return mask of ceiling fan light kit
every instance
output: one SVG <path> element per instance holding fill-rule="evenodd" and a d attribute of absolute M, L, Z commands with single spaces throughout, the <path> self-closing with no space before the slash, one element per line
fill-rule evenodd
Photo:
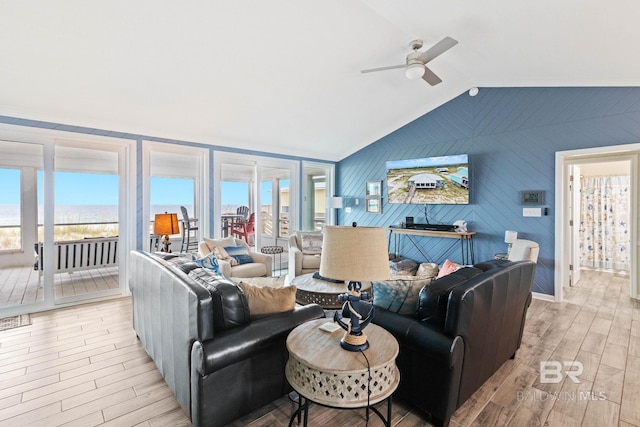
<path fill-rule="evenodd" d="M 411 63 L 413 64 L 408 64 L 405 71 L 406 77 L 411 80 L 416 80 L 422 78 L 425 72 L 425 68 L 424 64 L 420 63 Z"/>
<path fill-rule="evenodd" d="M 373 72 L 404 68 L 406 77 L 412 80 L 416 80 L 421 78 L 432 86 L 439 84 L 443 81 L 425 65 L 458 43 L 456 40 L 450 37 L 446 37 L 424 52 L 419 51 L 423 46 L 423 41 L 419 39 L 414 40 L 410 42 L 411 52 L 407 55 L 405 64 L 369 69 L 361 70 L 362 73 L 366 73 Z"/>

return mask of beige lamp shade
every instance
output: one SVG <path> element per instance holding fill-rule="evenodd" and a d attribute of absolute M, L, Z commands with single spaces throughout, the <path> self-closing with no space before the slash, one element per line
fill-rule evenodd
<path fill-rule="evenodd" d="M 159 235 L 170 235 L 179 234 L 179 226 L 177 213 L 165 213 L 163 214 L 156 214 L 154 221 L 154 234 Z"/>
<path fill-rule="evenodd" d="M 320 275 L 332 279 L 348 281 L 375 281 L 388 279 L 390 275 L 387 249 L 386 232 L 384 228 L 376 227 L 326 226 L 323 231 L 323 240 L 320 267 Z"/>
<path fill-rule="evenodd" d="M 505 231 L 505 237 L 504 239 L 505 243 L 512 244 L 517 240 L 517 235 L 519 234 L 515 231 L 514 231 L 509 230 Z"/>
<path fill-rule="evenodd" d="M 341 209 L 343 206 L 343 198 L 338 196 L 332 196 L 330 200 L 331 208 L 337 209 Z"/>

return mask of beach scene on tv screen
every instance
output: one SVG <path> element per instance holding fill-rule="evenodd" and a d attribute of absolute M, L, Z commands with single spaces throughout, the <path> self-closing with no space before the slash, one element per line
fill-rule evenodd
<path fill-rule="evenodd" d="M 454 156 L 446 156 L 404 160 L 395 160 L 386 162 L 387 172 L 387 187 L 389 203 L 410 204 L 469 204 L 469 196 L 468 155 L 456 155 Z"/>

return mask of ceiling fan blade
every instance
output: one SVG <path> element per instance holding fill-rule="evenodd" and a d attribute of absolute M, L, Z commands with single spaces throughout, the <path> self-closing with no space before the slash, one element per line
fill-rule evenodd
<path fill-rule="evenodd" d="M 450 37 L 445 37 L 444 39 L 437 43 L 422 54 L 418 58 L 419 61 L 426 64 L 435 58 L 456 45 L 458 41 Z"/>
<path fill-rule="evenodd" d="M 406 66 L 406 64 L 401 64 L 403 65 L 397 65 L 384 67 L 376 68 L 361 70 L 361 73 L 365 73 L 381 71 L 389 70 L 394 69 L 405 68 Z"/>
<path fill-rule="evenodd" d="M 424 80 L 432 86 L 434 86 L 442 82 L 442 80 L 434 73 L 429 68 L 425 66 L 425 71 L 422 77 L 423 81 Z"/>

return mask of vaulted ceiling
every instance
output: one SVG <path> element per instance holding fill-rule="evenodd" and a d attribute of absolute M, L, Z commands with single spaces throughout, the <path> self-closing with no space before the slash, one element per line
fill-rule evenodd
<path fill-rule="evenodd" d="M 417 0 L 351 0 L 189 1 L 115 0 L 96 2 L 77 0 L 0 0 L 0 115 L 167 138 L 329 160 L 339 160 L 467 91 L 470 87 L 559 86 L 640 86 L 640 24 L 640 2 L 629 0 L 602 1 L 588 0 L 517 2 L 510 0 L 467 0 L 449 1 Z M 409 41 L 421 37 L 427 49 L 448 35 L 460 43 L 428 64 L 444 82 L 433 87 L 421 80 L 407 80 L 402 69 L 363 74 L 359 70 L 404 63 Z"/>

